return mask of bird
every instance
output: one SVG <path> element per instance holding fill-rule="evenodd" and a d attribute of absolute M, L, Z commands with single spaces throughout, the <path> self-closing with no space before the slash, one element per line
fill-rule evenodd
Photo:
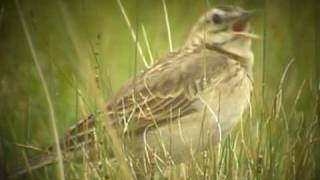
<path fill-rule="evenodd" d="M 142 157 L 153 163 L 158 160 L 169 160 L 160 162 L 176 164 L 187 161 L 196 153 L 204 151 L 211 145 L 215 145 L 231 132 L 233 128 L 241 119 L 242 115 L 250 105 L 250 99 L 253 88 L 253 72 L 254 56 L 251 45 L 253 39 L 259 39 L 258 35 L 251 33 L 250 20 L 254 15 L 254 11 L 249 11 L 237 6 L 217 6 L 210 9 L 201 16 L 192 28 L 184 44 L 179 48 L 159 58 L 151 67 L 147 68 L 128 81 L 107 101 L 105 111 L 109 120 L 107 122 L 109 126 L 117 131 L 119 135 L 134 137 L 134 146 L 132 151 L 140 158 Z M 84 146 L 93 147 L 96 143 L 96 115 L 92 114 L 68 129 L 65 135 L 61 140 L 60 148 L 65 152 L 72 153 Z M 20 175 L 41 167 L 57 162 L 57 157 L 53 152 L 29 160 L 29 167 L 16 167 L 11 175 Z"/>

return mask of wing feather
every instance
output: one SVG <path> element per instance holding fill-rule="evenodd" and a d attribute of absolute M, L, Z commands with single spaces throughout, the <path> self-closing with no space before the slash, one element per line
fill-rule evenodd
<path fill-rule="evenodd" d="M 142 129 L 151 124 L 158 123 L 168 120 L 174 120 L 180 117 L 185 116 L 197 110 L 193 102 L 198 101 L 197 94 L 199 90 L 195 82 L 201 82 L 202 84 L 200 90 L 204 88 L 205 81 L 213 79 L 223 72 L 227 63 L 226 58 L 228 57 L 211 51 L 210 53 L 206 52 L 202 53 L 191 53 L 183 55 L 177 54 L 165 60 L 161 60 L 151 68 L 140 74 L 134 79 L 128 82 L 107 104 L 107 108 L 114 124 L 118 124 L 123 125 L 123 118 L 131 118 L 130 123 L 133 122 L 135 127 L 132 130 Z"/>

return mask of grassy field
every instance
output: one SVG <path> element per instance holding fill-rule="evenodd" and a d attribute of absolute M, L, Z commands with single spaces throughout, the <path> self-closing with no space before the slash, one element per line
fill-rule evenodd
<path fill-rule="evenodd" d="M 320 179 L 320 82 L 320 4 L 316 1 L 236 0 L 218 1 L 166 0 L 165 8 L 162 0 L 146 0 L 122 1 L 122 7 L 117 0 L 87 0 L 51 1 L 31 0 L 9 1 L 0 1 L 0 164 L 2 169 L 40 152 L 20 147 L 16 144 L 30 145 L 42 149 L 54 143 L 56 138 L 63 136 L 63 132 L 76 121 L 104 107 L 104 102 L 128 79 L 144 68 L 145 63 L 150 64 L 159 57 L 183 44 L 193 24 L 201 14 L 209 8 L 218 4 L 233 4 L 249 9 L 258 9 L 259 13 L 252 23 L 253 32 L 259 34 L 264 38 L 253 43 L 255 57 L 254 78 L 254 91 L 250 111 L 244 114 L 242 121 L 226 139 L 219 145 L 199 154 L 186 164 L 174 166 L 166 172 L 167 179 Z M 122 179 L 133 178 L 125 160 L 126 155 L 120 152 L 121 141 L 114 142 L 110 146 L 110 139 L 115 140 L 111 132 L 98 129 L 98 136 L 103 145 L 99 146 L 97 154 L 100 159 L 114 153 L 119 160 L 118 165 L 110 166 L 107 160 L 99 164 L 91 163 L 85 156 L 80 160 L 69 163 L 63 167 L 58 164 L 36 171 L 20 179 L 58 179 L 64 176 L 68 179 Z M 133 31 L 141 47 L 141 55 L 132 36 Z M 165 179 L 161 173 L 155 173 L 154 179 Z M 127 25 L 124 10 L 128 18 L 131 28 Z"/>

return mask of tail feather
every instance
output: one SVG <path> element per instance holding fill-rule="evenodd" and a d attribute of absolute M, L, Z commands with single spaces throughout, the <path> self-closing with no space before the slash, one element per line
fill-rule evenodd
<path fill-rule="evenodd" d="M 76 124 L 68 129 L 64 137 L 60 139 L 60 147 L 63 153 L 63 157 L 68 157 L 69 160 L 70 157 L 75 158 L 78 153 L 74 153 L 76 152 L 84 147 L 85 148 L 90 150 L 94 148 L 96 143 L 95 119 L 93 115 L 91 115 L 86 118 L 80 121 Z M 52 153 L 43 154 L 27 160 L 25 163 L 21 163 L 14 167 L 9 172 L 9 177 L 16 177 L 27 173 L 40 168 L 56 163 L 58 161 L 56 153 L 53 153 L 54 146 L 50 146 L 47 150 Z"/>
<path fill-rule="evenodd" d="M 58 160 L 56 154 L 52 154 L 54 153 L 50 154 L 45 154 L 37 156 L 31 159 L 28 159 L 23 165 L 17 166 L 11 169 L 11 171 L 9 171 L 9 177 L 12 178 L 17 177 L 24 174 L 29 173 L 34 170 L 44 167 L 57 162 Z"/>

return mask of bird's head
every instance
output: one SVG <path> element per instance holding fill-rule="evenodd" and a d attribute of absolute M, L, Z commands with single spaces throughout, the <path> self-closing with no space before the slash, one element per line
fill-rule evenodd
<path fill-rule="evenodd" d="M 247 49 L 250 50 L 251 46 L 251 39 L 258 38 L 258 36 L 250 33 L 250 27 L 249 20 L 253 15 L 253 11 L 248 11 L 236 6 L 222 6 L 220 7 L 212 8 L 202 16 L 200 18 L 194 26 L 192 30 L 186 43 L 186 46 L 192 46 L 202 44 L 207 44 L 219 47 L 225 50 L 240 54 L 240 55 L 244 53 L 243 51 Z"/>

